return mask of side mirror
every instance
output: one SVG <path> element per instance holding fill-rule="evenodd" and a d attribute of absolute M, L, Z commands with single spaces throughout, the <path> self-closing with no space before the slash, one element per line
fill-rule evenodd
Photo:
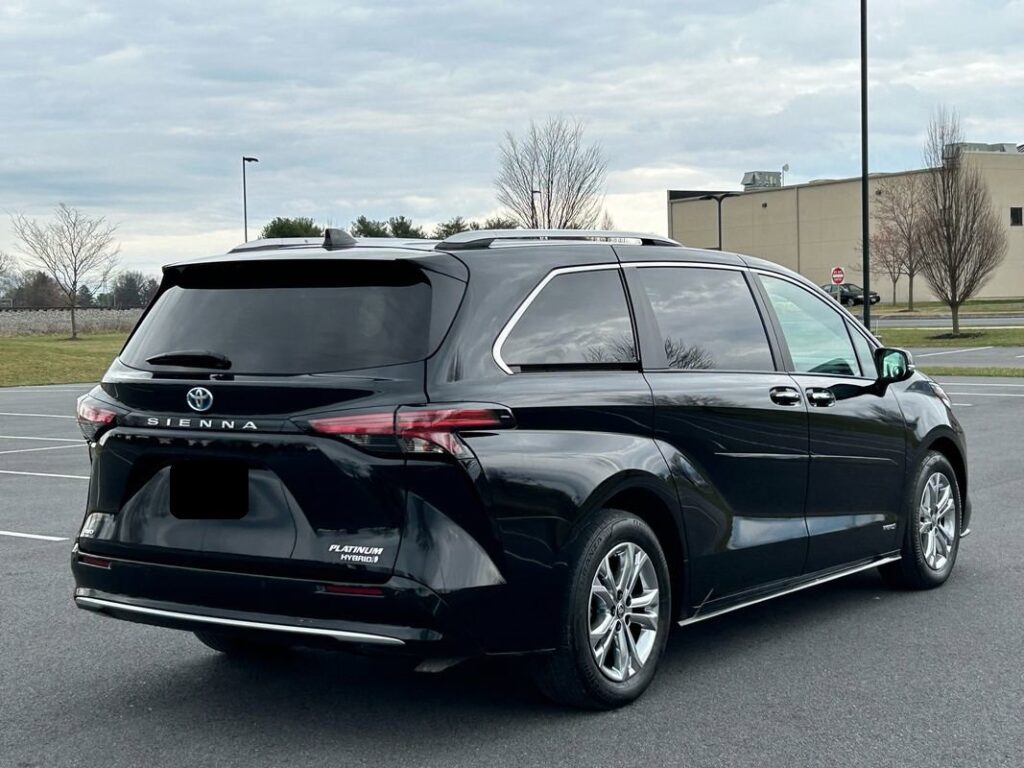
<path fill-rule="evenodd" d="M 879 382 L 886 384 L 904 381 L 911 377 L 915 370 L 911 354 L 903 349 L 882 347 L 874 350 L 874 356 Z"/>

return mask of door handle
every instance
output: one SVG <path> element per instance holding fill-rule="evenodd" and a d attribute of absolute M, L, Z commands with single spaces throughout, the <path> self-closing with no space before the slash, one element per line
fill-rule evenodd
<path fill-rule="evenodd" d="M 834 406 L 836 402 L 836 398 L 830 390 L 823 388 L 809 388 L 806 390 L 808 399 L 813 406 L 820 407 L 827 407 Z"/>
<path fill-rule="evenodd" d="M 781 386 L 770 389 L 770 397 L 772 401 L 779 405 L 788 406 L 798 405 L 801 401 L 801 395 L 797 389 L 790 387 Z"/>

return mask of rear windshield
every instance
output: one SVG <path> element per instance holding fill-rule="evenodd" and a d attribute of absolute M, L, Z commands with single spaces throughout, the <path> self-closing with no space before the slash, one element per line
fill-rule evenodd
<path fill-rule="evenodd" d="M 352 262 L 326 261 L 238 262 L 190 266 L 165 277 L 163 289 L 122 352 L 121 359 L 126 365 L 156 371 L 180 370 L 181 365 L 156 365 L 146 360 L 183 352 L 208 352 L 228 359 L 231 373 L 291 374 L 345 371 L 422 361 L 434 350 L 450 323 L 463 290 L 460 281 L 424 270 L 408 262 Z M 185 367 L 204 367 L 192 360 Z"/>

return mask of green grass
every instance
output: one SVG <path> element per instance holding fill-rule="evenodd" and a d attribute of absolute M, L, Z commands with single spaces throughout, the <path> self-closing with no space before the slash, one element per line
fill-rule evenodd
<path fill-rule="evenodd" d="M 931 376 L 968 376 L 991 377 L 1024 377 L 1024 367 L 1017 368 L 1007 367 L 975 367 L 953 366 L 928 366 L 918 366 L 919 370 Z"/>
<path fill-rule="evenodd" d="M 979 314 L 1024 313 L 1024 298 L 1001 298 L 997 299 L 979 299 L 971 300 L 962 305 L 960 313 L 962 317 L 966 315 Z M 920 316 L 925 317 L 932 315 L 949 315 L 950 311 L 947 305 L 940 302 L 915 302 L 914 312 L 910 312 L 904 304 L 883 304 L 875 305 L 872 309 L 872 313 L 877 316 L 916 317 Z"/>
<path fill-rule="evenodd" d="M 85 336 L 74 342 L 62 335 L 31 335 L 0 338 L 0 386 L 34 385 L 88 382 L 97 381 L 122 346 L 126 334 L 108 333 Z M 1024 327 L 1003 329 L 970 328 L 961 337 L 949 338 L 947 332 L 928 329 L 886 329 L 881 337 L 886 345 L 900 347 L 1024 346 Z M 940 366 L 919 366 L 930 375 L 1024 377 L 1024 368 Z"/>
<path fill-rule="evenodd" d="M 73 341 L 63 335 L 31 335 L 7 337 L 0 337 L 0 386 L 32 385 L 89 382 L 97 381 L 117 354 L 127 335 L 119 332 L 85 336 Z"/>
<path fill-rule="evenodd" d="M 961 327 L 961 335 L 953 337 L 949 330 L 941 329 L 899 328 L 882 328 L 877 330 L 876 334 L 886 346 L 897 347 L 948 347 L 952 348 L 982 346 L 1024 346 L 1024 326 L 1007 328 Z"/>

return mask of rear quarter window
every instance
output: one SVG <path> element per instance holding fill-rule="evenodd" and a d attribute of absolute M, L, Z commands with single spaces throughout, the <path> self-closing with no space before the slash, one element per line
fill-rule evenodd
<path fill-rule="evenodd" d="M 507 365 L 524 370 L 571 366 L 616 367 L 636 366 L 638 361 L 633 329 L 620 276 L 617 268 L 561 273 L 552 278 L 535 297 L 512 328 L 500 349 L 501 357 Z"/>

